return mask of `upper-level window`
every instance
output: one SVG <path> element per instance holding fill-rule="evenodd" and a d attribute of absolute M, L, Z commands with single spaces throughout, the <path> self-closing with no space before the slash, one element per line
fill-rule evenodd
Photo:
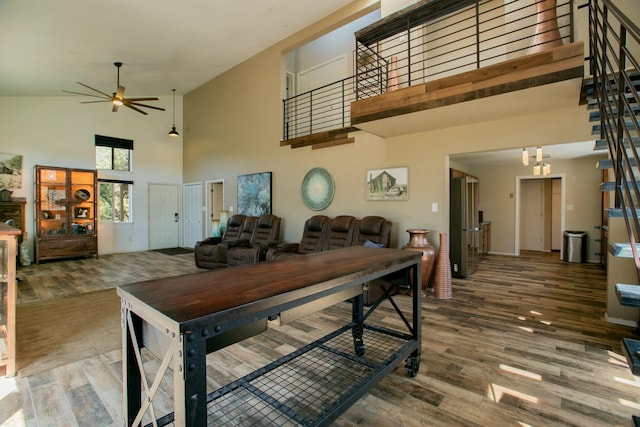
<path fill-rule="evenodd" d="M 133 147 L 133 140 L 124 139 L 98 135 L 95 135 L 96 157 L 96 169 L 123 171 L 131 171 L 131 162 Z"/>

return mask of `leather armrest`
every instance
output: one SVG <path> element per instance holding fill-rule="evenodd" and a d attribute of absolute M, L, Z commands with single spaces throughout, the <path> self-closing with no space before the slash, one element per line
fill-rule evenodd
<path fill-rule="evenodd" d="M 241 239 L 239 240 L 235 240 L 227 242 L 227 246 L 228 248 L 239 247 L 244 247 L 246 248 L 251 247 L 250 242 L 248 239 Z"/>
<path fill-rule="evenodd" d="M 275 248 L 284 242 L 278 241 L 270 241 L 268 242 L 264 242 L 260 244 L 260 247 L 263 249 Z"/>
<path fill-rule="evenodd" d="M 285 243 L 287 242 L 278 244 L 276 248 L 275 247 L 276 252 L 294 252 L 298 251 L 299 243 Z"/>
<path fill-rule="evenodd" d="M 219 244 L 222 240 L 222 238 L 220 237 L 209 237 L 197 243 L 202 244 Z"/>

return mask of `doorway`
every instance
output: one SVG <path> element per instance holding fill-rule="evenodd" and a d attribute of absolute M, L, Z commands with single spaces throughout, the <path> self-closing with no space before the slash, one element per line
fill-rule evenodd
<path fill-rule="evenodd" d="M 178 247 L 179 239 L 178 189 L 178 185 L 149 184 L 149 249 L 151 250 Z"/>
<path fill-rule="evenodd" d="M 203 216 L 204 216 L 202 200 L 202 183 L 196 183 L 183 184 L 183 247 L 194 248 L 197 242 L 203 239 Z"/>
<path fill-rule="evenodd" d="M 515 251 L 518 256 L 522 250 L 554 252 L 558 251 L 562 257 L 562 231 L 564 227 L 564 201 L 565 187 L 564 174 L 553 176 L 547 176 L 543 178 L 533 177 L 516 177 L 516 204 Z"/>
<path fill-rule="evenodd" d="M 206 216 L 208 220 L 205 228 L 207 236 L 211 235 L 213 231 L 213 226 L 212 221 L 220 218 L 220 214 L 224 209 L 224 180 L 215 180 L 211 181 L 207 181 L 206 184 L 207 197 Z"/>

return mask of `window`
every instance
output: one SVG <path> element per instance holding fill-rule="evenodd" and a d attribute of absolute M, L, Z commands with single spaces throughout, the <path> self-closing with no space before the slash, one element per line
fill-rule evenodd
<path fill-rule="evenodd" d="M 133 181 L 127 180 L 131 178 L 132 162 L 133 140 L 117 138 L 99 135 L 95 135 L 96 159 L 96 167 L 99 171 L 98 182 L 98 220 L 119 223 L 132 221 L 131 200 Z"/>
<path fill-rule="evenodd" d="M 96 168 L 104 170 L 127 171 L 131 171 L 131 156 L 133 148 L 133 140 L 117 138 L 99 135 L 95 135 L 96 157 Z"/>
<path fill-rule="evenodd" d="M 99 193 L 98 208 L 100 221 L 121 222 L 131 222 L 131 205 L 132 181 L 102 180 L 99 179 Z"/>

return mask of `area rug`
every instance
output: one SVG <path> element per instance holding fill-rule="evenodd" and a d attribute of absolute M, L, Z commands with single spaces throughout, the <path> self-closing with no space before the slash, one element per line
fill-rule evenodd
<path fill-rule="evenodd" d="M 16 362 L 19 377 L 29 376 L 67 364 L 121 348 L 120 300 L 114 288 L 49 300 L 25 304 L 17 307 L 16 320 L 17 349 Z"/>
<path fill-rule="evenodd" d="M 176 255 L 189 253 L 193 253 L 192 249 L 176 247 L 177 248 L 169 248 L 161 249 L 153 250 L 167 255 Z"/>

